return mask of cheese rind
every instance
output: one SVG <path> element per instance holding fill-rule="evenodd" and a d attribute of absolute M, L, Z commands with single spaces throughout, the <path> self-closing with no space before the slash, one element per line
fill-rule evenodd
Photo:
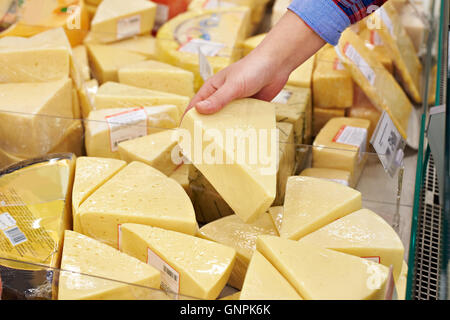
<path fill-rule="evenodd" d="M 207 240 L 173 231 L 158 228 L 135 224 L 126 223 L 121 226 L 121 242 L 120 247 L 122 251 L 152 265 L 152 261 L 149 257 L 149 251 L 152 251 L 179 274 L 179 292 L 174 292 L 187 296 L 204 299 L 216 299 L 226 284 L 234 263 L 235 257 L 235 250 L 229 247 Z"/>

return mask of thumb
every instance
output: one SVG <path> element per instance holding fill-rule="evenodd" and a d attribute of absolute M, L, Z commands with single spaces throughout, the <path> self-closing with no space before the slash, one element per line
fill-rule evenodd
<path fill-rule="evenodd" d="M 206 114 L 211 114 L 219 111 L 230 102 L 235 99 L 239 97 L 239 91 L 234 84 L 227 83 L 225 82 L 219 89 L 206 99 L 199 102 L 195 105 L 196 109 L 199 113 Z"/>

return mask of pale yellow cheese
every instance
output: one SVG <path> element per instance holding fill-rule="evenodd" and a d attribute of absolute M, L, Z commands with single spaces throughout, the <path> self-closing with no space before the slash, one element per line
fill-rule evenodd
<path fill-rule="evenodd" d="M 277 193 L 273 205 L 282 205 L 284 201 L 286 185 L 287 180 L 289 176 L 293 175 L 296 167 L 295 158 L 296 146 L 294 142 L 294 134 L 293 125 L 289 123 L 279 122 L 278 121 L 276 125 L 279 133 L 279 151 L 278 158 L 277 181 Z"/>
<path fill-rule="evenodd" d="M 87 235 L 115 247 L 118 246 L 119 226 L 124 223 L 137 223 L 165 228 L 193 235 L 197 232 L 198 227 L 195 218 L 195 214 L 190 199 L 180 185 L 157 170 L 145 164 L 133 161 L 106 182 L 81 204 L 78 211 L 83 232 Z"/>
<path fill-rule="evenodd" d="M 312 77 L 316 59 L 316 55 L 313 55 L 290 74 L 287 84 L 289 85 L 306 88 L 311 88 L 312 84 Z"/>
<path fill-rule="evenodd" d="M 103 109 L 91 111 L 85 123 L 86 132 L 85 137 L 85 143 L 86 151 L 88 156 L 114 158 L 119 159 L 118 145 L 120 142 L 139 137 L 143 131 L 143 135 L 154 133 L 169 128 L 175 128 L 179 122 L 179 113 L 177 107 L 173 105 L 163 105 L 159 106 L 144 107 L 146 119 L 146 124 L 135 122 L 136 120 L 124 118 L 120 118 L 121 115 L 130 114 L 142 114 L 142 108 L 121 108 Z M 126 134 L 122 137 L 116 137 L 111 130 L 112 125 L 117 130 L 125 130 Z"/>
<path fill-rule="evenodd" d="M 266 211 L 274 200 L 276 195 L 276 161 L 278 148 L 276 138 L 275 107 L 270 103 L 254 99 L 240 99 L 232 102 L 216 113 L 211 115 L 204 115 L 197 112 L 195 108 L 186 113 L 181 123 L 180 127 L 185 130 L 180 145 L 186 156 L 214 187 L 221 196 L 242 220 L 249 222 Z"/>
<path fill-rule="evenodd" d="M 175 130 L 164 130 L 159 132 L 119 143 L 118 147 L 118 151 L 121 159 L 129 163 L 135 161 L 139 161 L 147 164 L 158 170 L 168 176 L 174 172 L 179 163 L 176 163 L 172 158 L 172 151 L 178 149 L 178 142 Z"/>
<path fill-rule="evenodd" d="M 284 209 L 280 232 L 280 237 L 297 240 L 314 231 L 338 219 L 362 208 L 362 198 L 360 192 L 351 188 L 338 183 L 318 178 L 299 176 L 293 176 L 288 179 Z"/>
<path fill-rule="evenodd" d="M 398 300 L 406 300 L 407 279 L 408 275 L 408 264 L 404 261 L 403 260 L 401 272 L 399 277 L 395 282 L 396 289 L 397 293 L 397 296 Z"/>
<path fill-rule="evenodd" d="M 239 217 L 234 214 L 216 220 L 205 225 L 199 229 L 198 236 L 209 240 L 217 242 L 235 249 L 237 254 L 235 264 L 228 283 L 234 288 L 241 289 L 249 263 L 251 259 L 252 255 L 256 248 L 256 240 L 258 236 L 263 234 L 278 235 L 278 233 L 274 226 L 268 213 L 264 213 L 254 223 L 244 223 Z"/>
<path fill-rule="evenodd" d="M 257 240 L 257 250 L 263 254 L 289 282 L 304 299 L 311 300 L 383 300 L 389 271 L 384 265 L 350 255 L 308 244 L 303 244 L 292 240 L 271 236 L 260 236 Z"/>
<path fill-rule="evenodd" d="M 376 58 L 390 73 L 394 73 L 393 66 L 393 61 L 391 57 L 388 49 L 381 39 L 381 38 L 377 32 L 377 30 L 371 29 L 365 29 L 358 34 L 365 42 L 366 47 L 370 50 Z"/>
<path fill-rule="evenodd" d="M 92 5 L 88 3 L 86 3 L 86 9 L 88 17 L 89 23 L 90 23 L 95 15 L 97 8 L 97 6 L 96 5 Z"/>
<path fill-rule="evenodd" d="M 192 197 L 192 191 L 190 185 L 190 181 L 189 176 L 193 166 L 189 164 L 184 163 L 179 166 L 173 172 L 169 177 L 173 179 L 179 183 L 190 197 Z"/>
<path fill-rule="evenodd" d="M 100 42 L 107 43 L 137 35 L 149 33 L 152 29 L 154 24 L 156 12 L 156 4 L 150 1 L 142 0 L 132 0 L 128 1 L 118 0 L 103 0 L 98 6 L 95 15 L 92 20 L 90 29 L 93 37 Z"/>
<path fill-rule="evenodd" d="M 278 232 L 279 234 L 280 232 L 283 216 L 284 206 L 274 206 L 269 208 L 268 212 L 272 219 L 272 221 L 276 228 Z"/>
<path fill-rule="evenodd" d="M 64 246 L 58 285 L 58 300 L 135 300 L 144 294 L 153 291 L 149 288 L 160 288 L 160 272 L 151 266 L 100 242 L 73 231 L 66 230 L 64 238 Z"/>
<path fill-rule="evenodd" d="M 118 41 L 108 44 L 110 47 L 122 49 L 135 53 L 140 54 L 145 56 L 149 59 L 157 59 L 156 46 L 156 38 L 150 35 L 143 35 L 141 36 L 137 36 L 130 38 Z"/>
<path fill-rule="evenodd" d="M 55 147 L 62 139 L 64 135 L 73 121 L 72 92 L 72 81 L 67 78 L 59 81 L 32 83 L 14 83 L 0 84 L 0 124 L 0 148 L 5 151 L 21 157 L 33 157 L 42 155 L 47 153 Z"/>
<path fill-rule="evenodd" d="M 194 75 L 192 72 L 164 63 L 153 60 L 148 60 L 121 67 L 118 71 L 119 82 L 132 86 L 154 90 L 172 93 L 184 96 L 192 97 L 194 94 Z"/>
<path fill-rule="evenodd" d="M 259 252 L 255 251 L 252 256 L 251 260 L 249 264 L 240 296 L 240 300 L 303 300 L 302 298 L 291 285 L 267 259 Z"/>
<path fill-rule="evenodd" d="M 184 96 L 177 95 L 158 91 L 144 89 L 117 83 L 113 82 L 107 82 L 100 86 L 96 95 L 95 96 L 95 101 L 94 105 L 95 109 L 115 108 L 134 107 L 144 107 L 152 105 L 172 104 L 177 106 L 181 116 L 183 114 L 189 103 L 189 98 Z"/>
<path fill-rule="evenodd" d="M 354 188 L 355 186 L 351 184 L 350 180 L 351 176 L 349 171 L 333 169 L 325 168 L 308 168 L 303 170 L 300 174 L 300 176 L 305 176 L 325 179 L 343 184 L 344 185 Z"/>
<path fill-rule="evenodd" d="M 179 282 L 178 293 L 187 296 L 203 299 L 216 299 L 226 284 L 234 263 L 236 253 L 234 249 L 214 242 L 177 232 L 148 226 L 127 223 L 122 225 L 121 230 L 121 242 L 120 247 L 122 251 L 150 264 L 152 264 L 152 260 L 149 256 L 149 251 L 151 250 L 176 271 L 179 275 Z"/>
<path fill-rule="evenodd" d="M 365 163 L 367 159 L 367 150 L 369 141 L 368 136 L 368 131 L 371 124 L 369 120 L 356 118 L 333 118 L 321 129 L 314 140 L 312 154 L 312 167 L 317 168 L 328 168 L 349 171 L 351 174 L 351 185 L 356 185 L 359 179 Z M 358 132 L 361 144 L 360 146 L 344 143 L 339 143 L 338 136 L 349 128 L 361 128 L 365 130 Z M 364 141 L 363 131 L 366 136 Z"/>
<path fill-rule="evenodd" d="M 361 209 L 337 220 L 312 233 L 309 234 L 299 240 L 302 243 L 314 244 L 322 247 L 357 256 L 363 258 L 367 258 L 384 265 L 389 268 L 392 264 L 393 268 L 394 279 L 398 279 L 401 273 L 404 251 L 404 247 L 400 238 L 396 232 L 383 218 L 372 211 L 367 209 Z"/>
<path fill-rule="evenodd" d="M 75 176 L 73 185 L 72 194 L 73 231 L 82 232 L 78 212 L 79 207 L 90 195 L 125 166 L 126 162 L 121 160 L 105 158 L 87 157 L 79 157 L 76 162 Z"/>
<path fill-rule="evenodd" d="M 84 82 L 82 87 L 78 90 L 78 94 L 80 103 L 81 115 L 83 119 L 86 119 L 89 115 L 89 113 L 94 109 L 93 104 L 94 98 L 99 86 L 98 87 L 98 82 L 96 79 L 92 79 Z"/>
<path fill-rule="evenodd" d="M 82 76 L 83 80 L 90 80 L 91 78 L 89 65 L 86 47 L 83 45 L 79 45 L 73 48 L 73 56 L 79 68 L 79 72 Z"/>
<path fill-rule="evenodd" d="M 326 124 L 327 122 L 333 118 L 340 117 L 345 117 L 346 109 L 338 108 L 321 108 L 314 106 L 313 111 L 313 136 L 315 137 Z"/>

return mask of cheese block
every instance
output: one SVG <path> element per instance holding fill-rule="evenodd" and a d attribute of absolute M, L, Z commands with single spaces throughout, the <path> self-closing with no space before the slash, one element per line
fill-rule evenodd
<path fill-rule="evenodd" d="M 19 5 L 17 9 L 13 9 L 10 13 L 17 16 L 17 21 L 4 31 L 0 33 L 0 37 L 30 37 L 48 30 L 62 27 L 70 43 L 70 45 L 74 47 L 81 44 L 89 28 L 89 18 L 84 1 L 80 0 L 67 1 L 53 0 L 40 1 L 16 1 Z"/>
<path fill-rule="evenodd" d="M 353 81 L 351 75 L 341 63 L 333 47 L 322 52 L 316 62 L 312 77 L 313 101 L 315 107 L 326 108 L 347 108 L 351 106 L 353 101 Z"/>
<path fill-rule="evenodd" d="M 313 55 L 291 73 L 287 82 L 287 85 L 289 85 L 306 88 L 312 88 L 312 77 L 316 59 L 316 55 Z"/>
<path fill-rule="evenodd" d="M 88 17 L 89 23 L 91 22 L 94 17 L 97 10 L 97 6 L 96 5 L 92 5 L 88 3 L 85 4 Z"/>
<path fill-rule="evenodd" d="M 189 103 L 189 98 L 184 96 L 177 95 L 158 91 L 144 89 L 117 83 L 113 82 L 107 82 L 100 86 L 96 95 L 95 96 L 95 101 L 94 105 L 95 109 L 115 108 L 134 107 L 144 107 L 153 105 L 172 104 L 177 106 L 180 115 L 184 114 L 185 110 Z"/>
<path fill-rule="evenodd" d="M 407 138 L 407 133 L 410 115 L 412 110 L 412 105 L 408 98 L 392 75 L 373 56 L 370 51 L 364 44 L 363 40 L 350 30 L 346 30 L 342 35 L 338 46 L 338 50 L 342 56 L 344 64 L 350 71 L 354 80 L 367 96 L 376 108 L 381 111 L 386 111 L 396 126 L 403 138 Z"/>
<path fill-rule="evenodd" d="M 86 43 L 90 64 L 93 75 L 98 81 L 101 84 L 110 81 L 118 81 L 118 69 L 123 66 L 146 60 L 148 58 L 143 55 L 125 50 L 111 47 L 106 45 L 100 44 Z"/>
<path fill-rule="evenodd" d="M 192 72 L 164 63 L 153 60 L 148 60 L 125 66 L 119 69 L 118 74 L 119 82 L 132 86 L 154 90 L 172 93 L 184 96 L 192 97 L 194 94 L 194 75 Z"/>
<path fill-rule="evenodd" d="M 280 237 L 297 240 L 334 221 L 362 208 L 362 198 L 360 192 L 351 188 L 335 182 L 317 178 L 302 176 L 292 176 L 288 180 L 281 227 L 280 232 Z"/>
<path fill-rule="evenodd" d="M 304 299 L 309 300 L 383 300 L 385 292 L 389 269 L 383 265 L 354 256 L 308 244 L 304 244 L 287 239 L 271 236 L 260 236 L 257 240 L 257 250 L 263 254 L 289 282 Z"/>
<path fill-rule="evenodd" d="M 60 263 L 64 231 L 71 228 L 71 218 L 70 197 L 76 158 L 71 154 L 59 154 L 23 162 L 13 165 L 0 172 L 0 194 L 2 195 L 0 203 L 0 218 L 2 222 L 2 231 L 0 235 L 0 257 L 12 260 L 1 260 L 1 265 L 13 268 L 32 270 L 42 270 L 42 266 L 58 268 Z M 23 264 L 16 261 L 38 264 L 41 266 Z M 37 277 L 32 285 L 36 286 L 38 281 Z"/>
<path fill-rule="evenodd" d="M 72 193 L 73 230 L 82 233 L 78 211 L 79 206 L 94 192 L 107 181 L 118 172 L 125 167 L 126 163 L 125 161 L 115 159 L 91 157 L 79 157 L 76 162 L 76 167 Z"/>
<path fill-rule="evenodd" d="M 93 38 L 101 42 L 106 43 L 131 37 L 136 35 L 147 34 L 152 30 L 154 24 L 156 12 L 156 4 L 150 1 L 140 0 L 131 0 L 125 2 L 121 0 L 103 0 L 98 6 L 95 14 L 91 22 L 91 33 Z"/>
<path fill-rule="evenodd" d="M 157 267 L 161 271 L 162 281 L 169 292 L 202 299 L 216 299 L 226 284 L 234 264 L 236 252 L 232 248 L 207 240 L 181 233 L 164 229 L 136 224 L 126 223 L 121 226 L 121 240 L 120 247 L 122 251 L 141 260 Z M 166 280 L 171 275 L 176 277 L 175 281 Z"/>
<path fill-rule="evenodd" d="M 408 5 L 404 6 L 401 10 L 397 10 L 399 15 L 400 21 L 406 32 L 413 43 L 416 52 L 420 52 L 420 49 L 426 46 L 426 42 L 429 32 L 428 28 L 425 24 L 423 18 L 419 15 L 418 10 L 420 12 L 414 4 L 408 2 Z"/>
<path fill-rule="evenodd" d="M 240 300 L 302 300 L 302 298 L 291 285 L 267 259 L 259 252 L 255 251 L 252 256 L 245 278 L 242 290 L 240 296 Z"/>
<path fill-rule="evenodd" d="M 328 168 L 349 171 L 351 174 L 351 185 L 356 185 L 360 177 L 368 156 L 366 152 L 368 147 L 368 132 L 370 125 L 370 121 L 365 119 L 353 118 L 347 118 L 334 118 L 328 121 L 326 125 L 322 128 L 316 137 L 313 144 L 312 158 L 312 167 L 317 168 Z"/>
<path fill-rule="evenodd" d="M 80 73 L 83 79 L 87 81 L 91 79 L 89 65 L 86 47 L 83 45 L 79 45 L 73 48 L 73 56 L 79 69 L 79 73 Z"/>
<path fill-rule="evenodd" d="M 100 242 L 73 231 L 65 230 L 64 246 L 58 285 L 58 300 L 132 300 L 136 299 L 143 293 L 152 291 L 144 288 L 159 288 L 161 279 L 160 272 L 153 267 Z"/>
<path fill-rule="evenodd" d="M 190 182 L 189 175 L 190 177 L 190 172 L 192 169 L 192 164 L 183 163 L 174 170 L 169 176 L 169 177 L 173 179 L 180 184 L 189 196 L 192 197 L 192 191 L 190 186 Z"/>
<path fill-rule="evenodd" d="M 219 298 L 219 300 L 240 300 L 240 291 L 238 291 L 234 293 L 226 296 L 222 298 Z"/>
<path fill-rule="evenodd" d="M 120 159 L 119 149 L 118 144 L 124 141 L 130 140 L 169 128 L 175 128 L 179 121 L 179 116 L 178 109 L 173 105 L 163 105 L 159 106 L 153 106 L 144 108 L 140 107 L 136 108 L 117 108 L 97 110 L 90 112 L 89 116 L 85 122 L 86 131 L 85 138 L 85 147 L 88 156 L 104 157 Z"/>
<path fill-rule="evenodd" d="M 96 79 L 92 79 L 84 82 L 82 87 L 78 90 L 78 94 L 80 103 L 81 115 L 82 118 L 85 119 L 88 117 L 90 112 L 94 109 L 93 104 L 95 95 L 99 87 L 98 82 Z"/>
<path fill-rule="evenodd" d="M 224 217 L 211 222 L 201 227 L 198 232 L 199 237 L 226 245 L 235 249 L 237 254 L 234 267 L 229 279 L 228 284 L 237 289 L 241 289 L 243 284 L 247 269 L 253 253 L 256 247 L 256 240 L 258 235 L 266 234 L 273 235 L 279 235 L 274 226 L 268 213 L 263 213 L 254 223 L 245 223 L 235 214 Z"/>
<path fill-rule="evenodd" d="M 122 223 L 136 223 L 160 227 L 193 235 L 197 232 L 197 223 L 195 219 L 195 214 L 190 199 L 180 185 L 157 170 L 145 164 L 138 162 L 133 162 L 129 164 L 101 186 L 81 204 L 78 211 L 82 230 L 87 235 L 114 247 L 118 246 L 119 228 Z"/>
<path fill-rule="evenodd" d="M 294 174 L 295 166 L 295 156 L 296 146 L 294 142 L 294 134 L 293 125 L 289 123 L 278 122 L 276 124 L 279 134 L 279 145 L 277 177 L 277 193 L 273 205 L 282 205 L 284 202 L 284 198 L 285 194 L 286 184 L 288 177 Z"/>
<path fill-rule="evenodd" d="M 389 268 L 392 264 L 393 268 L 394 279 L 398 279 L 401 273 L 404 251 L 404 247 L 400 238 L 394 229 L 381 217 L 371 210 L 366 209 L 362 209 L 349 214 L 300 239 L 300 243 L 307 243 L 368 259 L 384 265 Z"/>
<path fill-rule="evenodd" d="M 179 149 L 178 142 L 175 130 L 164 130 L 159 132 L 119 143 L 118 147 L 118 151 L 121 159 L 129 163 L 135 161 L 139 161 L 147 164 L 158 170 L 168 176 L 173 173 L 179 164 L 175 162 L 172 153 Z"/>
<path fill-rule="evenodd" d="M 205 115 L 198 113 L 194 107 L 185 114 L 180 126 L 182 128 L 180 145 L 185 155 L 206 178 L 241 219 L 246 222 L 250 222 L 268 209 L 276 197 L 276 166 L 278 147 L 276 139 L 275 107 L 270 103 L 248 98 L 235 100 L 215 114 Z"/>
<path fill-rule="evenodd" d="M 422 88 L 421 85 L 422 65 L 417 54 L 413 43 L 407 33 L 405 29 L 401 23 L 400 18 L 393 4 L 388 2 L 376 13 L 380 19 L 381 27 L 377 32 L 388 48 L 400 77 L 403 85 L 408 94 L 415 103 L 421 103 L 422 99 L 421 92 Z"/>
<path fill-rule="evenodd" d="M 354 188 L 355 186 L 351 184 L 350 180 L 351 176 L 349 171 L 333 169 L 323 168 L 308 168 L 303 170 L 299 175 L 302 176 L 320 178 L 336 182 Z"/>
<path fill-rule="evenodd" d="M 380 36 L 375 29 L 364 29 L 358 34 L 365 42 L 366 47 L 372 52 L 375 57 L 390 73 L 394 73 L 393 66 L 393 61 L 390 53 L 387 47 L 383 42 Z"/>
<path fill-rule="evenodd" d="M 157 59 L 156 46 L 156 40 L 153 36 L 149 35 L 140 35 L 142 36 L 137 36 L 129 38 L 114 42 L 109 44 L 110 47 L 117 48 L 125 50 L 145 56 L 149 59 Z"/>
<path fill-rule="evenodd" d="M 33 157 L 45 154 L 54 148 L 62 139 L 67 130 L 73 121 L 72 92 L 72 83 L 70 79 L 65 79 L 51 82 L 29 83 L 12 83 L 0 84 L 0 123 L 0 148 L 5 151 L 21 157 Z"/>
<path fill-rule="evenodd" d="M 241 58 L 241 51 L 238 44 L 243 41 L 248 33 L 249 19 L 249 10 L 245 7 L 235 7 L 237 8 L 217 9 L 194 11 L 190 11 L 180 14 L 167 22 L 158 30 L 157 37 L 157 46 L 158 60 L 174 65 L 193 72 L 195 77 L 194 88 L 196 92 L 201 86 L 203 82 L 199 72 L 199 64 L 198 51 L 200 47 L 212 67 L 213 74 Z M 192 30 L 202 30 L 194 32 Z"/>
<path fill-rule="evenodd" d="M 274 206 L 269 208 L 268 212 L 272 219 L 272 221 L 276 228 L 278 232 L 279 234 L 280 232 L 283 216 L 283 212 L 284 210 L 283 206 Z"/>
<path fill-rule="evenodd" d="M 407 279 L 408 275 L 408 264 L 404 261 L 403 260 L 400 276 L 395 282 L 396 289 L 397 295 L 398 300 L 406 300 Z"/>
<path fill-rule="evenodd" d="M 345 117 L 346 113 L 346 109 L 338 108 L 321 108 L 314 106 L 313 109 L 313 137 L 317 136 L 321 129 L 325 126 L 328 121 L 334 118 L 341 117 Z"/>

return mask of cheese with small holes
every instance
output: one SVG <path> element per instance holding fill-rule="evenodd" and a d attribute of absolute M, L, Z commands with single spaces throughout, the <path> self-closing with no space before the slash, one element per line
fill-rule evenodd
<path fill-rule="evenodd" d="M 412 105 L 403 90 L 391 74 L 376 59 L 365 45 L 363 40 L 350 30 L 346 30 L 342 35 L 338 47 L 338 49 L 342 56 L 344 64 L 350 71 L 355 82 L 364 92 L 377 109 L 386 111 L 399 131 L 402 137 L 406 139 L 408 130 L 409 121 L 412 110 Z"/>
<path fill-rule="evenodd" d="M 326 124 L 328 121 L 334 118 L 341 117 L 345 117 L 346 111 L 346 109 L 338 108 L 321 108 L 314 106 L 313 109 L 313 128 L 314 126 L 313 133 L 314 138 Z"/>
<path fill-rule="evenodd" d="M 289 282 L 304 299 L 309 300 L 380 300 L 384 299 L 389 269 L 383 265 L 354 256 L 308 244 L 303 244 L 292 240 L 271 236 L 259 236 L 257 240 L 257 250 L 262 253 L 265 258 L 274 265 L 277 269 Z"/>
<path fill-rule="evenodd" d="M 197 236 L 209 240 L 217 242 L 235 249 L 237 254 L 234 267 L 229 279 L 228 284 L 237 289 L 241 289 L 251 257 L 256 247 L 256 242 L 257 236 L 262 234 L 279 235 L 268 213 L 263 213 L 254 223 L 244 223 L 239 217 L 234 214 L 213 221 L 205 225 L 200 228 Z"/>
<path fill-rule="evenodd" d="M 283 212 L 284 210 L 283 206 L 274 206 L 269 208 L 268 212 L 272 219 L 272 221 L 276 228 L 278 232 L 279 234 L 280 232 L 283 216 Z"/>
<path fill-rule="evenodd" d="M 288 179 L 286 190 L 286 196 L 283 211 L 283 215 L 280 233 L 280 237 L 297 240 L 340 218 L 362 208 L 362 198 L 360 192 L 351 188 L 335 182 L 317 178 L 302 176 L 293 176 Z"/>
<path fill-rule="evenodd" d="M 248 98 L 235 100 L 213 115 L 205 115 L 198 113 L 194 107 L 186 113 L 180 125 L 182 129 L 180 146 L 186 156 L 214 187 L 221 196 L 244 222 L 250 222 L 268 209 L 276 197 L 276 165 L 278 149 L 274 105 L 267 102 Z"/>
<path fill-rule="evenodd" d="M 356 185 L 359 180 L 362 171 L 368 156 L 367 151 L 369 141 L 368 136 L 368 131 L 371 123 L 368 119 L 350 118 L 345 117 L 341 118 L 334 118 L 328 121 L 326 125 L 320 130 L 313 143 L 312 158 L 312 167 L 317 168 L 328 168 L 349 171 L 351 175 L 350 185 Z"/>
<path fill-rule="evenodd" d="M 214 242 L 178 232 L 137 224 L 127 223 L 122 225 L 120 249 L 126 253 L 152 265 L 157 264 L 161 265 L 162 282 L 166 273 L 163 269 L 168 265 L 177 276 L 176 284 L 168 288 L 176 293 L 194 298 L 207 299 L 216 299 L 226 284 L 234 264 L 236 254 L 235 250 L 230 247 Z"/>
<path fill-rule="evenodd" d="M 100 42 L 106 43 L 131 37 L 136 35 L 147 34 L 152 30 L 154 24 L 156 12 L 156 4 L 150 1 L 142 0 L 131 0 L 127 1 L 119 0 L 103 0 L 98 6 L 95 14 L 91 22 L 91 36 Z"/>
<path fill-rule="evenodd" d="M 184 113 L 189 103 L 189 99 L 188 97 L 152 90 L 144 89 L 126 85 L 113 82 L 107 82 L 100 86 L 95 96 L 94 103 L 95 109 L 115 108 L 136 107 L 145 107 L 151 105 L 156 105 L 169 104 L 176 105 L 179 111 L 180 116 Z"/>
<path fill-rule="evenodd" d="M 382 264 L 389 268 L 392 264 L 393 268 L 394 279 L 398 279 L 401 273 L 404 251 L 404 246 L 397 232 L 380 216 L 371 210 L 366 209 L 362 209 L 349 214 L 298 240 L 302 243 L 312 244 L 344 253 L 354 255 L 362 258 L 366 258 Z"/>
<path fill-rule="evenodd" d="M 371 29 L 364 29 L 358 34 L 365 42 L 366 47 L 370 50 L 376 58 L 390 73 L 394 73 L 393 66 L 393 61 L 391 57 L 388 49 L 377 32 L 377 30 Z"/>
<path fill-rule="evenodd" d="M 303 170 L 300 174 L 300 176 L 304 176 L 311 177 L 320 178 L 340 183 L 344 185 L 349 186 L 353 188 L 356 186 L 350 184 L 350 173 L 349 171 L 333 169 L 323 168 L 308 168 Z"/>
<path fill-rule="evenodd" d="M 289 123 L 277 122 L 276 126 L 279 132 L 279 154 L 278 158 L 277 181 L 277 193 L 273 205 L 282 205 L 284 201 L 286 184 L 288 177 L 294 175 L 295 165 L 295 156 L 296 146 L 294 142 L 294 134 L 293 125 Z"/>
<path fill-rule="evenodd" d="M 341 63 L 334 48 L 330 48 L 321 52 L 321 53 L 316 60 L 316 65 L 312 74 L 313 102 L 315 107 L 326 108 L 347 108 L 351 106 L 353 101 L 353 81 L 351 75 Z"/>
<path fill-rule="evenodd" d="M 73 51 L 73 56 L 79 69 L 79 72 L 83 79 L 84 80 L 86 81 L 91 79 L 88 59 L 86 47 L 83 45 L 78 45 L 72 49 Z"/>
<path fill-rule="evenodd" d="M 86 46 L 87 47 L 90 64 L 93 75 L 98 81 L 101 84 L 110 81 L 118 81 L 118 69 L 126 65 L 146 60 L 146 56 L 136 53 L 102 44 L 87 43 Z"/>
<path fill-rule="evenodd" d="M 245 38 L 248 32 L 250 18 L 248 8 L 244 7 L 234 7 L 236 8 L 217 9 L 194 11 L 189 11 L 178 15 L 167 22 L 158 30 L 157 37 L 157 46 L 158 60 L 174 65 L 193 72 L 195 77 L 194 88 L 197 91 L 201 86 L 203 82 L 199 72 L 199 62 L 198 51 L 200 47 L 211 66 L 213 73 L 215 73 L 241 58 L 241 51 L 240 44 Z M 192 30 L 201 30 L 201 32 L 192 32 Z"/>
<path fill-rule="evenodd" d="M 56 146 L 60 142 L 72 123 L 74 115 L 73 110 L 72 81 L 67 78 L 62 80 L 47 82 L 23 83 L 10 83 L 0 84 L 0 124 L 0 149 L 16 156 L 30 158 L 46 154 Z"/>
<path fill-rule="evenodd" d="M 149 59 L 157 59 L 156 46 L 156 38 L 150 35 L 144 35 L 140 36 L 137 36 L 119 41 L 114 42 L 109 44 L 110 47 L 122 49 L 128 51 L 146 56 Z"/>
<path fill-rule="evenodd" d="M 259 252 L 255 251 L 253 254 L 249 264 L 240 296 L 240 300 L 304 300 L 297 292 L 291 285 L 269 261 Z"/>
<path fill-rule="evenodd" d="M 136 108 L 118 108 L 95 110 L 90 112 L 89 116 L 85 122 L 86 131 L 85 136 L 85 144 L 87 155 L 91 156 L 121 159 L 118 150 L 118 146 L 120 142 L 133 139 L 166 129 L 171 128 L 175 128 L 178 124 L 179 114 L 176 106 L 170 105 L 162 105 L 144 108 L 140 107 Z"/>
<path fill-rule="evenodd" d="M 93 104 L 95 95 L 99 87 L 98 82 L 96 79 L 92 79 L 88 81 L 85 81 L 80 89 L 78 89 L 78 94 L 80 103 L 81 113 L 82 118 L 85 119 L 88 117 L 90 112 L 94 109 Z"/>
<path fill-rule="evenodd" d="M 73 224 L 73 230 L 82 233 L 78 212 L 79 206 L 94 192 L 114 175 L 126 166 L 126 162 L 121 160 L 107 158 L 87 157 L 79 157 L 76 162 L 75 176 L 72 191 L 72 202 Z"/>
<path fill-rule="evenodd" d="M 161 279 L 160 272 L 155 268 L 100 242 L 73 231 L 67 230 L 64 236 L 64 246 L 58 284 L 58 300 L 133 300 L 146 297 L 152 292 L 151 288 L 159 289 Z"/>
<path fill-rule="evenodd" d="M 193 207 L 189 197 L 180 185 L 157 170 L 141 162 L 132 162 L 107 181 L 83 202 L 79 208 L 80 222 L 84 234 L 99 240 L 114 247 L 118 246 L 119 226 L 124 223 L 136 223 L 154 226 L 181 232 L 192 235 L 196 234 L 198 228 Z"/>
<path fill-rule="evenodd" d="M 168 64 L 153 60 L 148 60 L 121 67 L 118 72 L 119 82 L 137 87 L 172 93 L 184 96 L 192 97 L 194 94 L 194 74 L 191 72 Z"/>
<path fill-rule="evenodd" d="M 168 176 L 173 173 L 179 164 L 175 162 L 172 156 L 173 150 L 178 148 L 178 142 L 175 130 L 165 130 L 144 136 L 119 143 L 118 147 L 118 151 L 121 159 L 129 163 L 135 161 L 139 161 L 147 164 L 158 170 Z"/>

